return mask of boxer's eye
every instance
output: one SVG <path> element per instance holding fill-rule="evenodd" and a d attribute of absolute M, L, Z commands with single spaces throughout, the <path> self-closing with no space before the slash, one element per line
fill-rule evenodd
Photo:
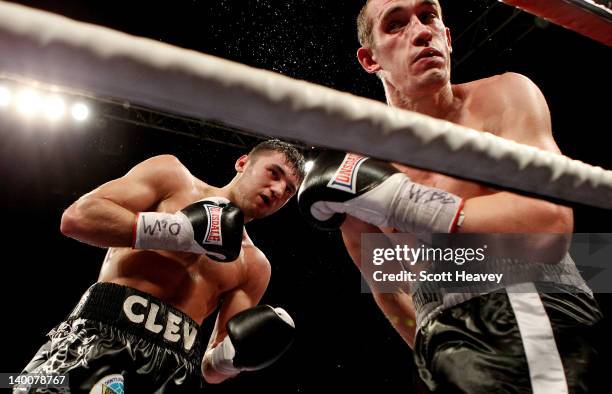
<path fill-rule="evenodd" d="M 393 33 L 397 32 L 403 28 L 404 24 L 404 23 L 398 20 L 393 20 L 388 23 L 387 22 L 386 28 L 385 30 L 389 33 Z"/>
<path fill-rule="evenodd" d="M 278 171 L 277 171 L 273 169 L 270 169 L 268 170 L 271 177 L 275 180 L 279 179 L 279 176 Z"/>
<path fill-rule="evenodd" d="M 422 23 L 428 23 L 437 18 L 437 14 L 435 12 L 429 11 L 421 14 L 419 17 Z"/>

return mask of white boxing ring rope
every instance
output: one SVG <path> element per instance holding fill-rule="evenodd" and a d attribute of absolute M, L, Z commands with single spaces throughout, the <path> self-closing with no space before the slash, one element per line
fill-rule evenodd
<path fill-rule="evenodd" d="M 0 74 L 29 78 L 66 87 L 92 92 L 101 97 L 119 98 L 138 104 L 191 117 L 216 120 L 236 127 L 282 138 L 302 141 L 308 144 L 356 152 L 435 171 L 562 200 L 577 202 L 612 210 L 612 172 L 555 154 L 415 113 L 389 107 L 385 104 L 192 51 L 178 48 L 149 39 L 139 38 L 98 26 L 78 22 L 56 15 L 0 1 Z"/>

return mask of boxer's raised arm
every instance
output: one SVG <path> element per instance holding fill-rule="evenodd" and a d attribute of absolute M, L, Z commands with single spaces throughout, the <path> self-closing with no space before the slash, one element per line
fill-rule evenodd
<path fill-rule="evenodd" d="M 62 215 L 60 230 L 65 235 L 95 246 L 110 247 L 125 247 L 132 246 L 136 213 L 140 211 L 150 210 L 154 208 L 162 201 L 192 181 L 192 177 L 187 169 L 174 156 L 166 155 L 160 155 L 149 159 L 135 166 L 124 176 L 106 183 L 81 197 L 68 208 Z"/>

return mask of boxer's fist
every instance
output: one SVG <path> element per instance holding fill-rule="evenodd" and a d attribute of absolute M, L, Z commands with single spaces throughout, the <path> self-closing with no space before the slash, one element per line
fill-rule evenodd
<path fill-rule="evenodd" d="M 447 233 L 455 231 L 462 219 L 463 198 L 446 191 L 413 182 L 407 176 L 388 163 L 350 153 L 326 152 L 317 158 L 298 192 L 298 204 L 305 217 L 317 227 L 324 229 L 334 229 L 339 227 L 344 220 L 346 214 L 379 227 L 390 227 L 402 232 L 418 234 Z"/>
<path fill-rule="evenodd" d="M 239 255 L 241 248 L 244 220 L 242 212 L 227 199 L 218 197 L 210 197 L 191 204 L 175 214 L 155 212 L 142 212 L 137 215 L 136 219 L 134 247 L 138 249 L 153 249 L 181 251 L 201 254 L 205 254 L 213 260 L 224 262 L 234 261 Z"/>
<path fill-rule="evenodd" d="M 241 371 L 262 369 L 270 365 L 283 355 L 294 340 L 295 332 L 295 325 L 293 320 L 283 308 L 274 308 L 268 305 L 261 305 L 240 312 L 227 322 L 226 328 L 228 335 L 221 343 L 214 348 L 207 351 L 204 357 L 202 367 L 207 363 L 214 370 L 220 373 L 231 376 L 235 375 Z"/>
<path fill-rule="evenodd" d="M 243 212 L 226 199 L 220 198 L 209 198 L 197 202 L 188 206 L 181 211 L 187 218 L 192 226 L 195 242 L 200 246 L 201 251 L 196 248 L 196 252 L 203 252 L 211 258 L 217 261 L 232 261 L 236 259 L 240 253 L 242 240 L 244 221 Z"/>
<path fill-rule="evenodd" d="M 332 151 L 327 151 L 318 156 L 304 180 L 298 193 L 298 204 L 303 215 L 315 226 L 327 230 L 338 228 L 344 220 L 346 212 L 354 216 L 359 210 L 359 202 L 353 201 L 351 210 L 349 204 L 356 198 L 378 187 L 388 178 L 399 171 L 388 163 L 355 154 Z M 388 196 L 381 196 L 380 202 L 383 206 L 391 201 L 392 195 Z M 371 223 L 376 219 L 367 216 L 361 220 Z M 331 202 L 347 203 L 346 207 L 341 204 L 327 204 Z"/>

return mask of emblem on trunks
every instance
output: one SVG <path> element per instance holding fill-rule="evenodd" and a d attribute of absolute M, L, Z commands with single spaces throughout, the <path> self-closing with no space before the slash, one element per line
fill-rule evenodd
<path fill-rule="evenodd" d="M 92 388 L 88 394 L 124 394 L 124 377 L 120 374 L 111 374 L 113 375 L 108 375 L 99 380 Z"/>
<path fill-rule="evenodd" d="M 145 329 L 155 334 L 161 335 L 164 340 L 174 343 L 181 341 L 185 350 L 189 351 L 194 344 L 197 333 L 197 326 L 191 326 L 189 322 L 173 312 L 166 310 L 160 316 L 160 306 L 139 295 L 130 295 L 125 300 L 123 304 L 123 311 L 125 315 L 132 323 L 144 325 Z"/>
<path fill-rule="evenodd" d="M 347 153 L 339 167 L 334 175 L 327 185 L 328 187 L 333 188 L 353 194 L 356 194 L 356 189 L 357 177 L 356 179 L 357 172 L 362 163 L 366 161 L 369 158 L 355 154 Z"/>

